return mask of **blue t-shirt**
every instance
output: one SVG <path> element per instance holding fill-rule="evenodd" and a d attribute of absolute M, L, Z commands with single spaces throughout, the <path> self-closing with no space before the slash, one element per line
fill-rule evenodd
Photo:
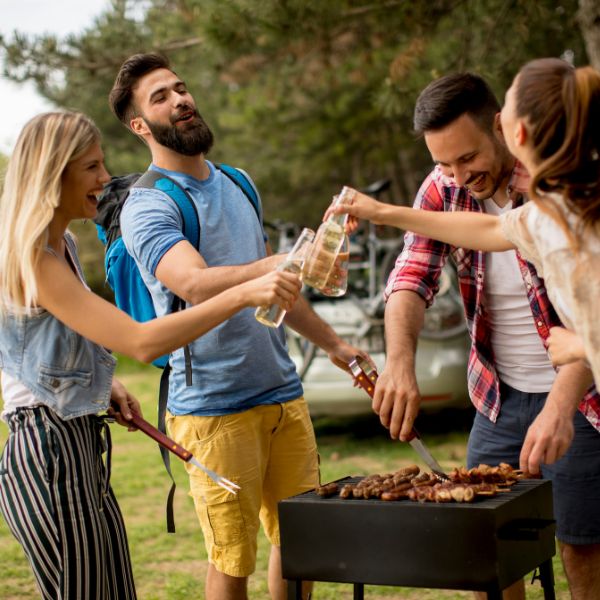
<path fill-rule="evenodd" d="M 172 370 L 169 382 L 168 410 L 175 415 L 188 414 L 210 416 L 240 412 L 258 405 L 280 403 L 301 397 L 303 390 L 293 362 L 289 357 L 284 330 L 265 327 L 254 318 L 254 308 L 247 307 L 191 344 L 193 386 L 186 386 L 183 349 L 175 350 L 170 359 Z M 253 207 L 239 187 L 207 161 L 210 171 L 209 177 L 203 181 L 182 173 L 151 167 L 177 181 L 193 197 L 200 219 L 200 253 L 209 267 L 244 264 L 266 257 L 264 230 Z M 173 294 L 155 278 L 155 270 L 162 257 L 175 244 L 184 239 L 182 217 L 175 203 L 161 190 L 133 188 L 121 214 L 122 236 L 128 252 L 134 257 L 152 297 L 157 315 L 168 314 L 173 301 Z"/>

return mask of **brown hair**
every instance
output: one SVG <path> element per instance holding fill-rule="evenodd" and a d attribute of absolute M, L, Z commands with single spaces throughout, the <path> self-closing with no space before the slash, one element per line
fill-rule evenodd
<path fill-rule="evenodd" d="M 170 69 L 170 64 L 167 58 L 158 54 L 149 53 L 145 54 L 136 54 L 131 56 L 122 64 L 117 75 L 109 96 L 109 104 L 112 111 L 119 120 L 128 127 L 131 119 L 136 116 L 132 100 L 133 91 L 137 83 L 142 77 L 151 72 L 158 69 Z"/>
<path fill-rule="evenodd" d="M 468 114 L 479 126 L 482 130 L 490 134 L 493 129 L 495 115 L 500 111 L 500 105 L 491 89 L 484 79 L 475 74 L 466 72 L 451 74 L 432 81 L 420 94 L 415 105 L 413 120 L 414 131 L 419 135 L 442 129 L 464 114 Z"/>
<path fill-rule="evenodd" d="M 532 174 L 530 194 L 542 209 L 556 217 L 558 212 L 546 202 L 542 202 L 538 192 L 557 192 L 563 195 L 567 207 L 581 219 L 582 229 L 600 222 L 600 73 L 589 66 L 576 68 L 561 59 L 545 58 L 529 62 L 520 71 L 515 80 L 517 116 L 526 119 L 527 126 L 538 161 L 538 165 Z M 562 217 L 562 226 L 567 225 Z"/>

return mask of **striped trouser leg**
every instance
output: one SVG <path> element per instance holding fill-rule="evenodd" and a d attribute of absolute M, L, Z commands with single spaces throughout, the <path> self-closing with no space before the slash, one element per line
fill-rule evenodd
<path fill-rule="evenodd" d="M 11 531 L 23 547 L 34 573 L 42 598 L 50 600 L 129 600 L 136 598 L 126 537 L 122 516 L 109 483 L 109 472 L 102 459 L 105 443 L 102 434 L 103 424 L 95 417 L 84 417 L 63 421 L 45 406 L 31 409 L 20 409 L 9 416 L 10 434 L 0 462 L 0 509 Z"/>

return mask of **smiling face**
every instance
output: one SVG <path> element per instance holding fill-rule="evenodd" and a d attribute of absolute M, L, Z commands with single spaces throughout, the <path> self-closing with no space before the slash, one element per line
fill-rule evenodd
<path fill-rule="evenodd" d="M 133 102 L 138 116 L 133 117 L 130 124 L 133 131 L 147 140 L 150 145 L 153 139 L 159 144 L 186 156 L 193 156 L 207 153 L 212 146 L 214 136 L 196 109 L 194 101 L 183 82 L 169 69 L 155 69 L 140 79 L 133 92 Z"/>
<path fill-rule="evenodd" d="M 515 162 L 503 142 L 500 127 L 496 125 L 493 132 L 484 131 L 468 114 L 464 114 L 440 130 L 429 131 L 424 134 L 425 142 L 434 161 L 441 169 L 444 175 L 452 179 L 460 186 L 466 187 L 477 200 L 491 198 L 500 187 L 507 184 Z"/>
<path fill-rule="evenodd" d="M 111 179 L 104 165 L 104 157 L 99 141 L 89 147 L 82 155 L 68 164 L 63 173 L 61 183 L 61 195 L 60 204 L 56 211 L 56 215 L 68 222 L 74 219 L 93 219 L 97 213 L 97 198 L 103 190 L 104 185 Z"/>

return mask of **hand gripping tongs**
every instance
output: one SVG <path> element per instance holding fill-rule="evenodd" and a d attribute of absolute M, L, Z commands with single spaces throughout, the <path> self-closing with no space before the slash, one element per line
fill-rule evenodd
<path fill-rule="evenodd" d="M 141 417 L 132 411 L 132 419 L 127 422 L 135 426 L 162 446 L 174 454 L 185 462 L 189 462 L 201 470 L 218 485 L 231 493 L 236 494 L 237 490 L 241 489 L 239 485 L 219 475 L 202 464 L 187 450 L 153 426 Z"/>
<path fill-rule="evenodd" d="M 358 356 L 348 364 L 357 383 L 373 398 L 374 390 L 378 375 L 377 371 L 365 360 Z M 411 433 L 411 438 L 408 442 L 428 466 L 437 478 L 444 481 L 450 481 L 449 477 L 445 474 L 442 468 L 422 441 L 420 435 L 413 426 Z"/>

